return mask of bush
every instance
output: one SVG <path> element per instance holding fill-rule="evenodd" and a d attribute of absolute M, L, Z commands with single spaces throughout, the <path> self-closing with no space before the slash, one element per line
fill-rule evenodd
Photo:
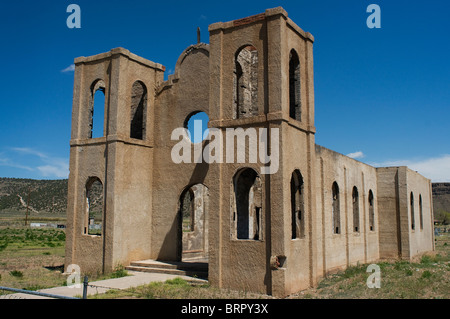
<path fill-rule="evenodd" d="M 357 264 L 359 265 L 353 266 L 351 266 L 344 271 L 343 277 L 346 278 L 353 278 L 355 275 L 364 273 L 366 272 L 366 268 L 364 268 L 364 266 Z"/>
<path fill-rule="evenodd" d="M 66 236 L 64 232 L 60 232 L 57 236 L 57 238 L 56 236 L 57 240 L 65 242 L 64 241 L 66 240 Z"/>
<path fill-rule="evenodd" d="M 421 259 L 420 263 L 423 264 L 430 264 L 432 262 L 432 258 L 430 256 L 426 255 L 425 255 L 421 257 Z"/>
<path fill-rule="evenodd" d="M 0 252 L 6 249 L 8 245 L 8 241 L 4 242 L 6 243 L 0 243 Z"/>
<path fill-rule="evenodd" d="M 111 275 L 112 278 L 119 278 L 128 276 L 128 273 L 122 265 L 119 265 L 114 271 Z"/>
<path fill-rule="evenodd" d="M 10 271 L 9 274 L 14 277 L 18 278 L 22 278 L 23 277 L 23 273 L 22 272 L 17 270 L 12 270 L 14 271 Z"/>

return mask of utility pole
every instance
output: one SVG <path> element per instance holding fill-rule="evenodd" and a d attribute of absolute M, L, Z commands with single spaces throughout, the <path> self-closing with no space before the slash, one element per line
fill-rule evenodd
<path fill-rule="evenodd" d="M 30 190 L 31 186 L 29 186 L 28 191 L 27 206 L 25 220 L 25 226 L 27 226 L 27 223 L 29 208 L 30 194 L 31 190 L 31 188 Z"/>

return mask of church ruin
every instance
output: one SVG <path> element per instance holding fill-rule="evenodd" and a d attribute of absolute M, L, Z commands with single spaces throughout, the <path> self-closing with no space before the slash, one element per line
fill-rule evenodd
<path fill-rule="evenodd" d="M 284 296 L 313 286 L 328 273 L 356 264 L 374 263 L 383 258 L 408 259 L 434 249 L 431 182 L 407 167 L 375 168 L 315 144 L 314 105 L 313 36 L 296 25 L 282 7 L 278 7 L 257 15 L 224 23 L 215 23 L 209 26 L 209 44 L 198 43 L 187 48 L 179 57 L 174 74 L 164 81 L 165 67 L 120 48 L 94 56 L 76 58 L 71 139 L 66 255 L 66 265 L 78 264 L 83 272 L 109 272 L 119 265 L 127 266 L 139 260 L 179 261 L 200 258 L 208 261 L 208 279 L 213 286 Z M 172 130 L 185 126 L 189 119 L 200 112 L 208 114 L 210 127 L 224 132 L 230 128 L 263 128 L 279 130 L 279 170 L 273 174 L 260 174 L 260 167 L 268 164 L 258 163 L 173 163 L 170 152 L 177 142 L 171 139 Z M 104 134 L 98 138 L 93 135 L 94 117 L 100 113 Z M 95 94 L 104 94 L 104 105 L 95 104 Z M 99 231 L 91 230 L 96 221 L 102 225 Z"/>

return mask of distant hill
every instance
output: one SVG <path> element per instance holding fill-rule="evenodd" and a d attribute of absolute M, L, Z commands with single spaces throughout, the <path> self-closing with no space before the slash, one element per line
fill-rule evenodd
<path fill-rule="evenodd" d="M 5 178 L 0 178 L 0 211 L 9 212 L 19 212 L 26 211 L 29 194 L 29 208 L 30 212 L 36 211 L 39 212 L 62 213 L 66 212 L 67 206 L 67 198 L 68 180 L 37 180 L 27 179 Z"/>
<path fill-rule="evenodd" d="M 450 223 L 450 183 L 432 183 L 433 203 L 433 207 L 435 219 L 442 222 Z"/>

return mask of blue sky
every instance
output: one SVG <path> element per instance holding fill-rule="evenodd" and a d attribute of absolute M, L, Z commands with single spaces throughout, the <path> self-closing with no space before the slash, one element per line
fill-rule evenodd
<path fill-rule="evenodd" d="M 138 55 L 166 66 L 168 74 L 172 73 L 177 59 L 185 48 L 196 42 L 196 28 L 201 27 L 203 42 L 209 43 L 208 24 L 220 21 L 228 21 L 263 12 L 267 8 L 282 6 L 300 27 L 314 35 L 315 101 L 316 143 L 346 155 L 350 154 L 359 160 L 376 166 L 407 165 L 434 181 L 450 181 L 450 18 L 450 2 L 443 0 L 402 1 L 398 0 L 294 1 L 152 1 L 84 0 L 56 1 L 52 0 L 28 1 L 2 1 L 0 13 L 0 73 L 0 177 L 47 179 L 67 178 L 68 174 L 69 149 L 74 74 L 71 68 L 74 58 L 106 52 L 115 47 L 123 47 Z M 367 6 L 373 2 L 381 7 L 381 29 L 369 29 L 366 24 Z M 81 6 L 81 29 L 69 29 L 66 24 L 68 5 L 73 3 Z"/>

